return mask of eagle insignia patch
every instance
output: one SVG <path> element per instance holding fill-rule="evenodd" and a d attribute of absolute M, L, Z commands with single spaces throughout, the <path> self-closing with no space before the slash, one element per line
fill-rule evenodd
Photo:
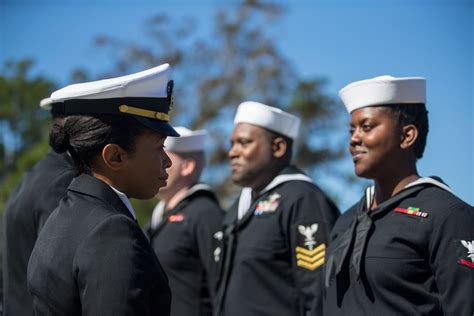
<path fill-rule="evenodd" d="M 459 264 L 470 267 L 470 268 L 474 268 L 474 240 L 470 241 L 471 240 L 460 240 L 460 244 L 464 247 L 464 253 L 461 252 L 462 256 L 459 261 Z"/>
<path fill-rule="evenodd" d="M 317 231 L 318 229 L 318 224 L 315 223 L 308 227 L 301 225 L 298 226 L 298 231 L 305 237 L 304 241 L 304 245 L 307 246 L 309 250 L 312 250 L 316 242 L 313 236 Z"/>
<path fill-rule="evenodd" d="M 317 243 L 315 236 L 319 230 L 319 226 L 316 222 L 308 226 L 302 225 L 298 225 L 297 228 L 300 238 L 304 237 L 298 244 L 303 246 L 296 246 L 295 250 L 296 260 L 296 265 L 300 267 L 304 268 L 308 270 L 314 270 L 320 267 L 324 264 L 324 261 L 326 245 L 323 243 L 316 247 Z"/>

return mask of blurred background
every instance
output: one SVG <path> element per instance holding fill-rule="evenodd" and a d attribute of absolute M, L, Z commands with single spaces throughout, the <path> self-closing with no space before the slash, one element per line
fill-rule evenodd
<path fill-rule="evenodd" d="M 395 76 L 424 76 L 427 80 L 427 104 L 430 122 L 427 149 L 418 164 L 421 175 L 439 175 L 459 196 L 470 204 L 474 204 L 473 181 L 473 114 L 474 66 L 473 37 L 474 23 L 473 0 L 295 0 L 291 1 L 155 0 L 0 0 L 0 212 L 9 195 L 25 172 L 48 151 L 47 138 L 50 121 L 49 113 L 39 110 L 39 102 L 54 90 L 70 84 L 132 73 L 167 62 L 171 64 L 176 87 L 172 123 L 196 129 L 205 127 L 211 136 L 208 145 L 208 167 L 203 180 L 216 188 L 223 206 L 227 207 L 239 192 L 229 179 L 230 171 L 226 158 L 234 113 L 239 102 L 253 100 L 280 107 L 300 116 L 303 122 L 295 163 L 309 174 L 343 211 L 359 199 L 369 182 L 355 177 L 350 156 L 347 150 L 349 117 L 337 95 L 338 90 L 350 82 L 387 74 Z M 133 201 L 140 223 L 144 225 L 157 201 Z"/>

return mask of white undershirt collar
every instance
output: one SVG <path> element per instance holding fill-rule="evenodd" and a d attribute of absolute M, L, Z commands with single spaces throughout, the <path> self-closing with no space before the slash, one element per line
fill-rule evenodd
<path fill-rule="evenodd" d="M 454 192 L 450 189 L 450 187 L 443 183 L 437 180 L 430 177 L 421 177 L 416 180 L 410 183 L 403 188 L 406 189 L 414 186 L 426 184 L 431 184 L 453 194 L 454 196 Z M 366 188 L 366 204 L 368 210 L 371 206 L 375 195 L 375 186 L 373 185 L 371 186 Z"/>
<path fill-rule="evenodd" d="M 259 192 L 259 196 L 270 190 L 283 183 L 291 181 L 303 181 L 311 183 L 314 183 L 312 179 L 304 174 L 300 173 L 293 174 L 284 174 L 276 176 L 263 190 Z M 238 218 L 239 220 L 243 218 L 245 214 L 249 211 L 249 207 L 251 206 L 252 202 L 252 188 L 248 187 L 244 187 L 241 192 L 239 199 L 238 210 Z"/>
<path fill-rule="evenodd" d="M 151 219 L 151 223 L 150 225 L 152 229 L 156 229 L 161 222 L 162 222 L 165 208 L 166 204 L 163 200 L 160 200 L 158 204 L 155 207 L 153 211 Z M 212 192 L 212 188 L 209 185 L 201 183 L 197 183 L 188 190 L 183 196 L 181 200 L 176 203 L 177 206 L 181 201 L 182 201 L 193 194 L 198 191 L 208 191 Z"/>
<path fill-rule="evenodd" d="M 125 205 L 129 211 L 132 215 L 135 220 L 136 220 L 136 216 L 134 212 L 133 208 L 127 196 L 122 192 L 118 190 L 111 186 L 110 187 L 118 196 Z"/>

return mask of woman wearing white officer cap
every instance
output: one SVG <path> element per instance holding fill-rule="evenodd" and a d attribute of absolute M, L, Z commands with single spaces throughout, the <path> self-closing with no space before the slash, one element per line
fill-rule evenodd
<path fill-rule="evenodd" d="M 338 92 L 351 116 L 349 149 L 352 154 L 356 176 L 374 180 L 374 185 L 367 189 L 362 199 L 339 218 L 331 234 L 331 242 L 326 254 L 324 312 L 328 315 L 472 315 L 474 311 L 473 287 L 474 283 L 474 209 L 458 198 L 439 178 L 418 176 L 416 161 L 423 156 L 428 130 L 428 117 L 425 105 L 425 79 L 420 77 L 395 78 L 389 75 L 352 83 Z"/>
<path fill-rule="evenodd" d="M 28 286 L 33 298 L 35 315 L 169 315 L 171 296 L 167 278 L 145 236 L 138 225 L 129 198 L 148 199 L 154 196 L 160 188 L 166 185 L 167 173 L 165 169 L 171 167 L 171 161 L 164 151 L 163 145 L 167 136 L 180 136 L 168 123 L 168 114 L 172 101 L 172 83 L 169 79 L 170 69 L 168 63 L 151 69 L 127 76 L 93 82 L 71 85 L 55 92 L 51 96 L 54 112 L 66 115 L 62 132 L 50 144 L 56 152 L 68 152 L 82 173 L 70 183 L 67 195 L 51 215 L 40 234 L 30 259 L 28 269 Z"/>

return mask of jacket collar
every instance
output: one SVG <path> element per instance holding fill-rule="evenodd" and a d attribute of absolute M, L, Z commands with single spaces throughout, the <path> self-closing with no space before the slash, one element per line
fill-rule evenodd
<path fill-rule="evenodd" d="M 129 217 L 134 221 L 136 221 L 130 212 L 127 207 L 119 197 L 112 189 L 112 188 L 102 181 L 90 175 L 86 174 L 81 174 L 72 180 L 71 184 L 69 185 L 68 190 L 74 192 L 81 194 L 90 196 L 101 200 L 111 205 L 114 209 L 123 214 Z"/>

